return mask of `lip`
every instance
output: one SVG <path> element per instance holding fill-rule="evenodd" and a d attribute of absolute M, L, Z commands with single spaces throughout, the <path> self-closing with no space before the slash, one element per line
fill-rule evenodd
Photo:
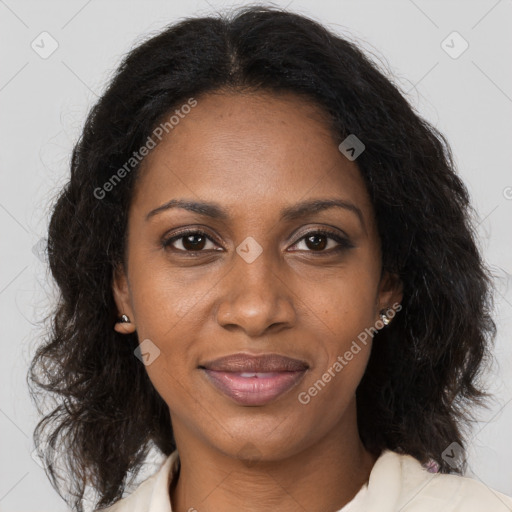
<path fill-rule="evenodd" d="M 263 373 L 258 373 L 253 377 L 243 377 L 244 372 L 225 372 L 206 369 L 202 369 L 205 373 L 208 379 L 215 387 L 237 403 L 241 405 L 253 406 L 264 405 L 276 399 L 297 385 L 299 381 L 303 378 L 307 370 Z"/>
<path fill-rule="evenodd" d="M 252 355 L 240 353 L 224 357 L 204 363 L 198 367 L 205 373 L 209 382 L 218 390 L 240 405 L 253 406 L 264 405 L 273 401 L 297 385 L 302 379 L 310 366 L 306 362 L 277 354 Z"/>
<path fill-rule="evenodd" d="M 310 367 L 305 361 L 274 353 L 270 353 L 254 355 L 245 353 L 236 353 L 213 360 L 202 363 L 199 367 L 214 371 L 231 372 L 287 372 L 302 371 Z"/>

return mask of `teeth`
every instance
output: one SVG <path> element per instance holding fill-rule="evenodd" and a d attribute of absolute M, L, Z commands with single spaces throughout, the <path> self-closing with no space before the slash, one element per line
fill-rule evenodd
<path fill-rule="evenodd" d="M 240 376 L 246 378 L 254 377 L 263 378 L 268 378 L 274 375 L 274 372 L 259 372 L 255 373 L 243 372 L 245 373 L 241 373 Z"/>

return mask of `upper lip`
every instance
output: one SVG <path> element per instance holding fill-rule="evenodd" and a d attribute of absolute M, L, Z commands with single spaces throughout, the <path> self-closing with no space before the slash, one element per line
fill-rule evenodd
<path fill-rule="evenodd" d="M 253 355 L 242 353 L 237 353 L 203 363 L 198 367 L 210 370 L 230 372 L 269 372 L 292 371 L 304 371 L 310 366 L 304 361 L 273 353 L 257 355 Z"/>

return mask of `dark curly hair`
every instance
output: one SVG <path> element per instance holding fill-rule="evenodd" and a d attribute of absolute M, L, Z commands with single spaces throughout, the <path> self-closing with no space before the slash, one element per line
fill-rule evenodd
<path fill-rule="evenodd" d="M 188 100 L 220 89 L 241 93 L 245 91 L 293 92 L 322 108 L 338 141 L 354 133 L 367 147 L 356 161 L 373 204 L 381 243 L 383 269 L 399 276 L 403 284 L 402 310 L 390 325 L 378 333 L 365 374 L 357 390 L 358 426 L 365 448 L 378 455 L 384 448 L 411 455 L 423 463 L 433 459 L 444 473 L 452 470 L 441 454 L 454 441 L 464 447 L 465 429 L 471 421 L 470 408 L 486 398 L 480 380 L 497 330 L 492 317 L 492 279 L 477 246 L 469 193 L 455 170 L 452 156 L 445 138 L 415 112 L 399 90 L 358 47 L 307 17 L 275 7 L 245 6 L 232 13 L 181 20 L 143 42 L 126 55 L 101 98 L 90 111 L 81 136 L 73 149 L 70 179 L 59 194 L 51 213 L 47 246 L 50 269 L 59 289 L 59 302 L 54 307 L 44 343 L 36 349 L 27 378 L 31 394 L 38 408 L 42 398 L 54 397 L 56 406 L 38 422 L 33 435 L 53 486 L 78 512 L 83 510 L 84 491 L 92 487 L 98 496 L 96 506 L 108 506 L 123 496 L 129 474 L 137 476 L 152 447 L 168 456 L 176 447 L 167 406 L 150 381 L 145 368 L 133 354 L 138 344 L 136 332 L 126 337 L 113 330 L 118 314 L 112 292 L 113 271 L 125 258 L 127 216 L 140 165 L 136 166 L 100 200 L 95 193 L 144 143 L 163 117 Z M 64 494 L 58 481 L 59 468 L 64 462 L 66 471 Z"/>

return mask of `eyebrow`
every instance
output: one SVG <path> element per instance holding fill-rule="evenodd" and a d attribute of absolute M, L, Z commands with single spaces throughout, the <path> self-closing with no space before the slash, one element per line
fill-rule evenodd
<path fill-rule="evenodd" d="M 363 228 L 366 229 L 362 212 L 357 206 L 350 202 L 344 200 L 326 198 L 328 199 L 316 199 L 303 202 L 284 208 L 281 212 L 280 220 L 286 221 L 290 221 L 298 219 L 310 214 L 333 208 L 339 208 L 347 210 L 355 214 L 358 218 Z M 217 203 L 192 201 L 183 199 L 173 199 L 150 211 L 146 216 L 146 221 L 158 214 L 164 211 L 175 208 L 180 208 L 212 218 L 226 221 L 229 219 L 229 215 L 225 209 Z"/>

